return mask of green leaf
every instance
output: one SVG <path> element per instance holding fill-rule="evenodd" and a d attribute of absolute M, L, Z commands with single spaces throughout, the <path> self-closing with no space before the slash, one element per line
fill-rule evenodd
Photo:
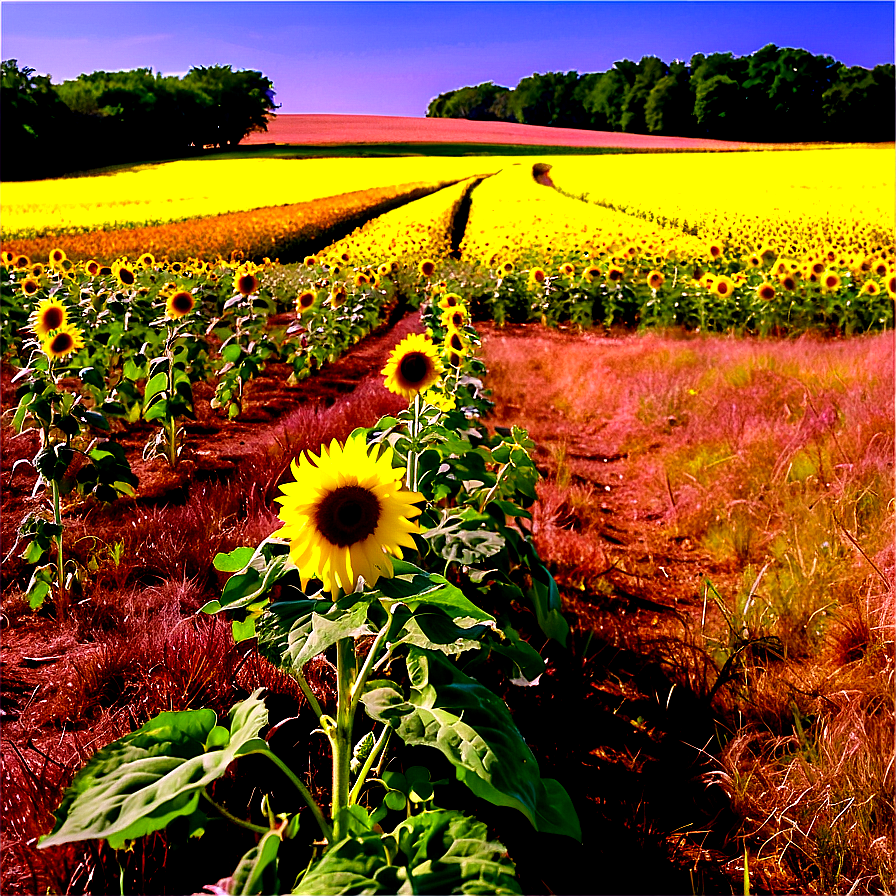
<path fill-rule="evenodd" d="M 268 712 L 259 697 L 260 690 L 231 710 L 229 742 L 220 748 L 206 745 L 217 722 L 216 714 L 208 709 L 161 713 L 134 732 L 98 751 L 76 775 L 56 813 L 57 821 L 52 832 L 39 842 L 41 848 L 90 839 L 106 839 L 113 848 L 121 848 L 127 841 L 164 828 L 175 817 L 192 814 L 197 806 L 201 789 L 224 774 L 232 760 L 251 749 L 266 748 L 264 742 L 257 739 L 258 733 L 267 724 Z"/>
<path fill-rule="evenodd" d="M 506 705 L 486 687 L 463 673 L 441 654 L 410 647 L 406 665 L 411 682 L 410 696 L 405 701 L 396 690 L 388 688 L 374 689 L 360 697 L 369 715 L 376 720 L 392 725 L 405 742 L 411 745 L 428 745 L 440 750 L 455 767 L 457 777 L 466 783 L 474 793 L 490 802 L 520 809 L 538 831 L 565 834 L 581 840 L 581 830 L 571 801 L 559 782 L 541 778 L 537 762 L 514 723 Z"/>
<path fill-rule="evenodd" d="M 438 809 L 421 812 L 400 823 L 391 834 L 378 834 L 373 831 L 345 839 L 333 846 L 302 878 L 293 893 L 305 896 L 322 896 L 332 894 L 443 894 L 450 893 L 513 896 L 522 892 L 516 880 L 514 866 L 502 844 L 487 839 L 486 825 L 455 811 Z"/>
<path fill-rule="evenodd" d="M 383 603 L 388 607 L 393 602 L 403 603 L 413 611 L 424 605 L 439 608 L 453 620 L 468 620 L 480 623 L 495 624 L 495 618 L 471 602 L 460 589 L 450 583 L 441 575 L 429 573 L 406 561 L 392 558 L 394 576 L 388 579 L 382 578 L 378 581 L 377 585 L 384 598 Z"/>
<path fill-rule="evenodd" d="M 460 511 L 445 511 L 439 524 L 425 532 L 423 536 L 432 546 L 437 555 L 446 561 L 468 566 L 478 563 L 502 551 L 506 543 L 504 537 L 491 529 L 495 520 L 489 515 L 477 512 L 472 508 L 465 508 Z"/>
<path fill-rule="evenodd" d="M 219 553 L 214 557 L 213 564 L 216 570 L 224 572 L 237 572 L 245 569 L 251 560 L 255 552 L 253 548 L 247 547 L 239 547 L 228 553 Z"/>
<path fill-rule="evenodd" d="M 237 342 L 233 342 L 223 348 L 221 352 L 222 358 L 228 363 L 236 363 L 240 358 L 243 353 L 243 349 Z"/>
<path fill-rule="evenodd" d="M 269 882 L 265 887 L 266 877 L 276 881 L 277 860 L 279 848 L 282 841 L 280 835 L 276 832 L 272 831 L 263 835 L 258 844 L 247 852 L 241 859 L 232 876 L 232 881 L 227 891 L 233 896 L 261 896 L 261 894 L 273 892 Z"/>
<path fill-rule="evenodd" d="M 367 616 L 373 596 L 371 593 L 357 593 L 353 592 L 329 607 L 324 615 L 315 612 L 292 627 L 288 635 L 287 648 L 283 657 L 295 670 L 301 670 L 305 663 L 326 650 L 338 641 L 349 637 L 354 638 L 373 633 L 373 629 L 367 624 Z"/>
<path fill-rule="evenodd" d="M 561 600 L 556 582 L 546 566 L 538 564 L 532 571 L 532 587 L 529 592 L 539 625 L 544 633 L 564 646 L 569 632 L 569 626 L 561 612 Z"/>
<path fill-rule="evenodd" d="M 147 382 L 144 391 L 144 407 L 148 406 L 153 398 L 167 389 L 168 385 L 168 375 L 166 371 L 162 371 L 154 374 Z"/>

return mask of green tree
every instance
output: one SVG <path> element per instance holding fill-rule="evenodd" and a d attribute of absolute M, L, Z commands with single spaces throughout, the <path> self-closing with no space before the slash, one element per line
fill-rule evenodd
<path fill-rule="evenodd" d="M 656 84 L 668 73 L 668 68 L 664 62 L 655 56 L 644 56 L 638 64 L 636 76 L 625 96 L 622 107 L 620 122 L 622 130 L 629 133 L 647 133 L 648 129 L 645 117 L 646 104 L 651 91 Z"/>
<path fill-rule="evenodd" d="M 709 79 L 701 81 L 697 89 L 694 111 L 698 126 L 703 135 L 718 139 L 735 139 L 745 130 L 744 123 L 735 113 L 741 103 L 741 89 L 739 84 L 726 75 L 715 75 Z"/>
<path fill-rule="evenodd" d="M 204 95 L 207 99 L 198 122 L 197 145 L 211 145 L 220 146 L 235 145 L 252 131 L 265 131 L 270 116 L 278 106 L 274 101 L 273 83 L 260 72 L 248 70 L 233 71 L 231 65 L 217 65 L 205 67 L 192 67 L 183 80 L 183 85 Z"/>
<path fill-rule="evenodd" d="M 614 63 L 613 68 L 602 74 L 582 100 L 583 107 L 591 122 L 590 126 L 598 130 L 617 131 L 622 130 L 622 116 L 625 99 L 637 75 L 637 64 L 629 60 L 622 60 Z"/>
<path fill-rule="evenodd" d="M 511 92 L 509 88 L 497 85 L 490 81 L 476 85 L 463 87 L 446 94 L 442 94 L 431 102 L 427 112 L 427 117 L 438 117 L 474 120 L 498 120 L 496 103 L 499 98 Z"/>
<path fill-rule="evenodd" d="M 3 60 L 0 78 L 0 114 L 3 124 L 3 178 L 9 180 L 32 179 L 63 172 L 64 166 L 61 160 L 63 143 L 70 117 L 67 107 L 60 101 L 53 88 L 49 77 L 36 75 L 34 68 L 19 67 L 17 59 Z"/>
<path fill-rule="evenodd" d="M 690 83 L 690 73 L 686 65 L 680 62 L 674 62 L 670 68 L 669 74 L 659 80 L 649 93 L 644 110 L 644 117 L 648 132 L 652 134 L 675 136 L 689 136 L 693 134 L 696 124 L 694 113 L 694 98 Z"/>
<path fill-rule="evenodd" d="M 576 100 L 575 90 L 578 80 L 578 73 L 574 71 L 537 73 L 521 80 L 508 99 L 508 105 L 517 121 L 524 124 L 563 127 L 580 127 L 583 119 L 582 109 Z"/>

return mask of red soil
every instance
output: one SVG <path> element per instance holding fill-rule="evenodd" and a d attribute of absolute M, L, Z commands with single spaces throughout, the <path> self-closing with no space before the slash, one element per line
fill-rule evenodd
<path fill-rule="evenodd" d="M 526 125 L 506 122 L 489 122 L 452 119 L 324 114 L 284 114 L 273 117 L 266 132 L 249 134 L 240 145 L 279 144 L 413 143 L 469 143 L 521 145 L 669 150 L 674 149 L 755 149 L 756 144 L 703 139 L 632 134 Z"/>

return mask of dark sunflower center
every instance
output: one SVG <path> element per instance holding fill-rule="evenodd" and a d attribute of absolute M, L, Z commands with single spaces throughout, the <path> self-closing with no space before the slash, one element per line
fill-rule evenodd
<path fill-rule="evenodd" d="M 48 330 L 54 330 L 63 324 L 63 309 L 56 306 L 51 306 L 44 311 L 43 320 L 44 327 Z"/>
<path fill-rule="evenodd" d="M 402 358 L 399 367 L 399 371 L 402 379 L 407 383 L 412 385 L 422 382 L 426 377 L 429 371 L 429 361 L 426 355 L 420 352 L 410 352 Z"/>
<path fill-rule="evenodd" d="M 57 354 L 64 354 L 70 352 L 74 345 L 72 336 L 68 333 L 58 333 L 53 339 L 50 345 L 51 351 Z"/>
<path fill-rule="evenodd" d="M 254 277 L 249 275 L 239 278 L 237 288 L 240 293 L 244 295 L 249 295 L 256 289 L 256 281 Z"/>
<path fill-rule="evenodd" d="M 122 283 L 126 285 L 132 285 L 135 281 L 134 274 L 129 270 L 124 268 L 119 271 L 119 278 Z"/>
<path fill-rule="evenodd" d="M 171 308 L 178 313 L 185 314 L 189 312 L 193 306 L 193 299 L 191 294 L 186 292 L 179 292 L 172 297 L 171 304 Z"/>
<path fill-rule="evenodd" d="M 315 513 L 315 525 L 322 536 L 331 543 L 339 547 L 346 547 L 362 541 L 375 532 L 381 513 L 380 503 L 375 495 L 369 490 L 360 486 L 342 486 L 327 495 L 319 504 Z"/>

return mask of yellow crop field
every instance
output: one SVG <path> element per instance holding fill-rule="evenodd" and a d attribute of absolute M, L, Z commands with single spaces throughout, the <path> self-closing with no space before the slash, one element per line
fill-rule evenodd
<path fill-rule="evenodd" d="M 718 242 L 727 251 L 748 254 L 770 245 L 781 253 L 803 256 L 814 251 L 864 255 L 883 242 L 892 246 L 896 200 L 896 151 L 892 145 L 726 153 L 683 153 L 551 158 L 550 178 L 565 194 L 585 197 L 588 202 L 657 222 L 688 227 L 706 242 Z"/>
<path fill-rule="evenodd" d="M 387 187 L 408 182 L 445 182 L 500 169 L 505 163 L 505 159 L 476 157 L 404 158 L 340 158 L 284 159 L 270 158 L 185 160 L 153 165 L 144 165 L 113 172 L 39 181 L 4 183 L 0 211 L 3 235 L 7 238 L 23 232 L 48 231 L 57 232 L 161 223 L 322 199 L 351 192 Z"/>
<path fill-rule="evenodd" d="M 134 258 L 148 252 L 159 259 L 216 258 L 256 258 L 295 255 L 297 245 L 318 240 L 330 229 L 391 206 L 397 202 L 412 200 L 442 185 L 438 183 L 411 183 L 360 191 L 292 205 L 260 208 L 167 224 L 2 240 L 3 251 L 30 261 L 45 261 L 53 251 L 60 250 L 73 261 L 95 260 L 109 262 L 124 256 Z"/>
<path fill-rule="evenodd" d="M 666 256 L 674 252 L 682 256 L 702 255 L 704 247 L 701 242 L 676 230 L 659 228 L 646 221 L 570 198 L 535 180 L 531 163 L 516 163 L 483 182 L 474 191 L 470 215 L 461 249 L 462 255 L 489 263 L 503 260 L 516 261 L 523 256 L 545 264 L 553 257 L 587 254 L 623 254 L 634 247 L 639 252 Z M 594 163 L 593 157 L 586 161 Z"/>
<path fill-rule="evenodd" d="M 390 260 L 443 259 L 451 250 L 451 230 L 457 208 L 471 185 L 468 179 L 377 217 L 358 228 L 350 235 L 334 243 L 318 256 L 321 261 L 332 263 L 370 264 Z"/>

